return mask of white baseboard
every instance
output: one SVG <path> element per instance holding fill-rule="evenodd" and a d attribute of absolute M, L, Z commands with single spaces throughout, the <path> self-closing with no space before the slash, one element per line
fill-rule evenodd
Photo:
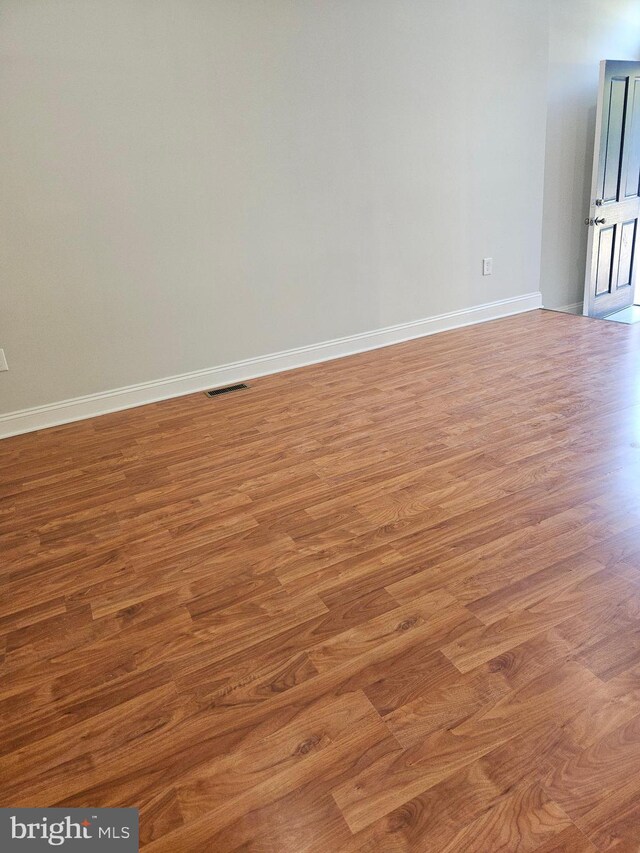
<path fill-rule="evenodd" d="M 12 436 L 213 388 L 386 346 L 439 332 L 525 312 L 542 307 L 541 292 L 527 294 L 436 316 L 276 353 L 107 391 L 0 415 L 0 439 Z"/>
<path fill-rule="evenodd" d="M 583 308 L 583 303 L 581 300 L 580 302 L 572 303 L 567 305 L 556 307 L 551 307 L 549 310 L 566 313 L 577 314 L 582 314 Z"/>

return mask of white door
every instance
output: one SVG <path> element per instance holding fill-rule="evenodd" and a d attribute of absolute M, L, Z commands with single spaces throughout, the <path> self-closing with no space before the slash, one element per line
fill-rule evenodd
<path fill-rule="evenodd" d="M 589 231 L 583 314 L 593 317 L 602 317 L 634 304 L 635 266 L 634 259 L 640 211 L 640 62 L 612 61 L 607 59 L 600 64 L 600 81 L 597 112 L 590 216 L 584 221 Z"/>

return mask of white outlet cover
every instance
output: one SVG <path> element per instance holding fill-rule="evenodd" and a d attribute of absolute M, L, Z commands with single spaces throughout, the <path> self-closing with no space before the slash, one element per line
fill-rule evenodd
<path fill-rule="evenodd" d="M 5 355 L 3 349 L 0 349 L 0 372 L 9 370 Z"/>
<path fill-rule="evenodd" d="M 483 275 L 487 276 L 488 275 L 492 275 L 493 267 L 493 258 L 483 258 Z"/>

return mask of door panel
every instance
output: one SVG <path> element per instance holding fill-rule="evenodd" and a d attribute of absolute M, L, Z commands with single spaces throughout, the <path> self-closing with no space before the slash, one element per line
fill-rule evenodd
<path fill-rule="evenodd" d="M 600 296 L 611 291 L 613 261 L 615 240 L 615 226 L 600 230 L 599 237 L 596 279 L 596 295 Z"/>
<path fill-rule="evenodd" d="M 640 210 L 640 62 L 603 61 L 601 65 L 590 214 L 586 221 L 589 231 L 587 269 L 585 282 L 584 313 L 594 317 L 602 317 L 633 304 L 636 265 L 634 259 Z"/>
<path fill-rule="evenodd" d="M 603 188 L 601 196 L 605 203 L 613 201 L 617 201 L 622 161 L 623 137 L 627 83 L 626 79 L 613 78 L 610 85 L 608 119 L 606 130 L 606 147 L 605 166 L 603 178 Z"/>
<path fill-rule="evenodd" d="M 630 104 L 631 113 L 627 120 L 629 121 L 631 130 L 626 154 L 629 161 L 623 166 L 626 174 L 625 187 L 625 198 L 631 198 L 638 195 L 640 186 L 640 79 L 636 78 L 633 81 L 633 89 Z"/>
<path fill-rule="evenodd" d="M 618 267 L 616 279 L 616 288 L 631 287 L 632 281 L 632 271 L 637 229 L 637 219 L 622 224 L 619 251 Z"/>

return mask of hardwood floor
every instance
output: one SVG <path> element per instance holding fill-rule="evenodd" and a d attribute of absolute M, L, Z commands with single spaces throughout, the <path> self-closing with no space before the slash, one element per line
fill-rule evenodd
<path fill-rule="evenodd" d="M 152 853 L 163 851 L 392 851 L 627 853 L 640 850 L 640 328 L 539 311 L 254 381 L 249 390 L 213 399 L 198 394 L 0 442 L 0 663 L 0 806 L 139 806 L 142 844 Z"/>

